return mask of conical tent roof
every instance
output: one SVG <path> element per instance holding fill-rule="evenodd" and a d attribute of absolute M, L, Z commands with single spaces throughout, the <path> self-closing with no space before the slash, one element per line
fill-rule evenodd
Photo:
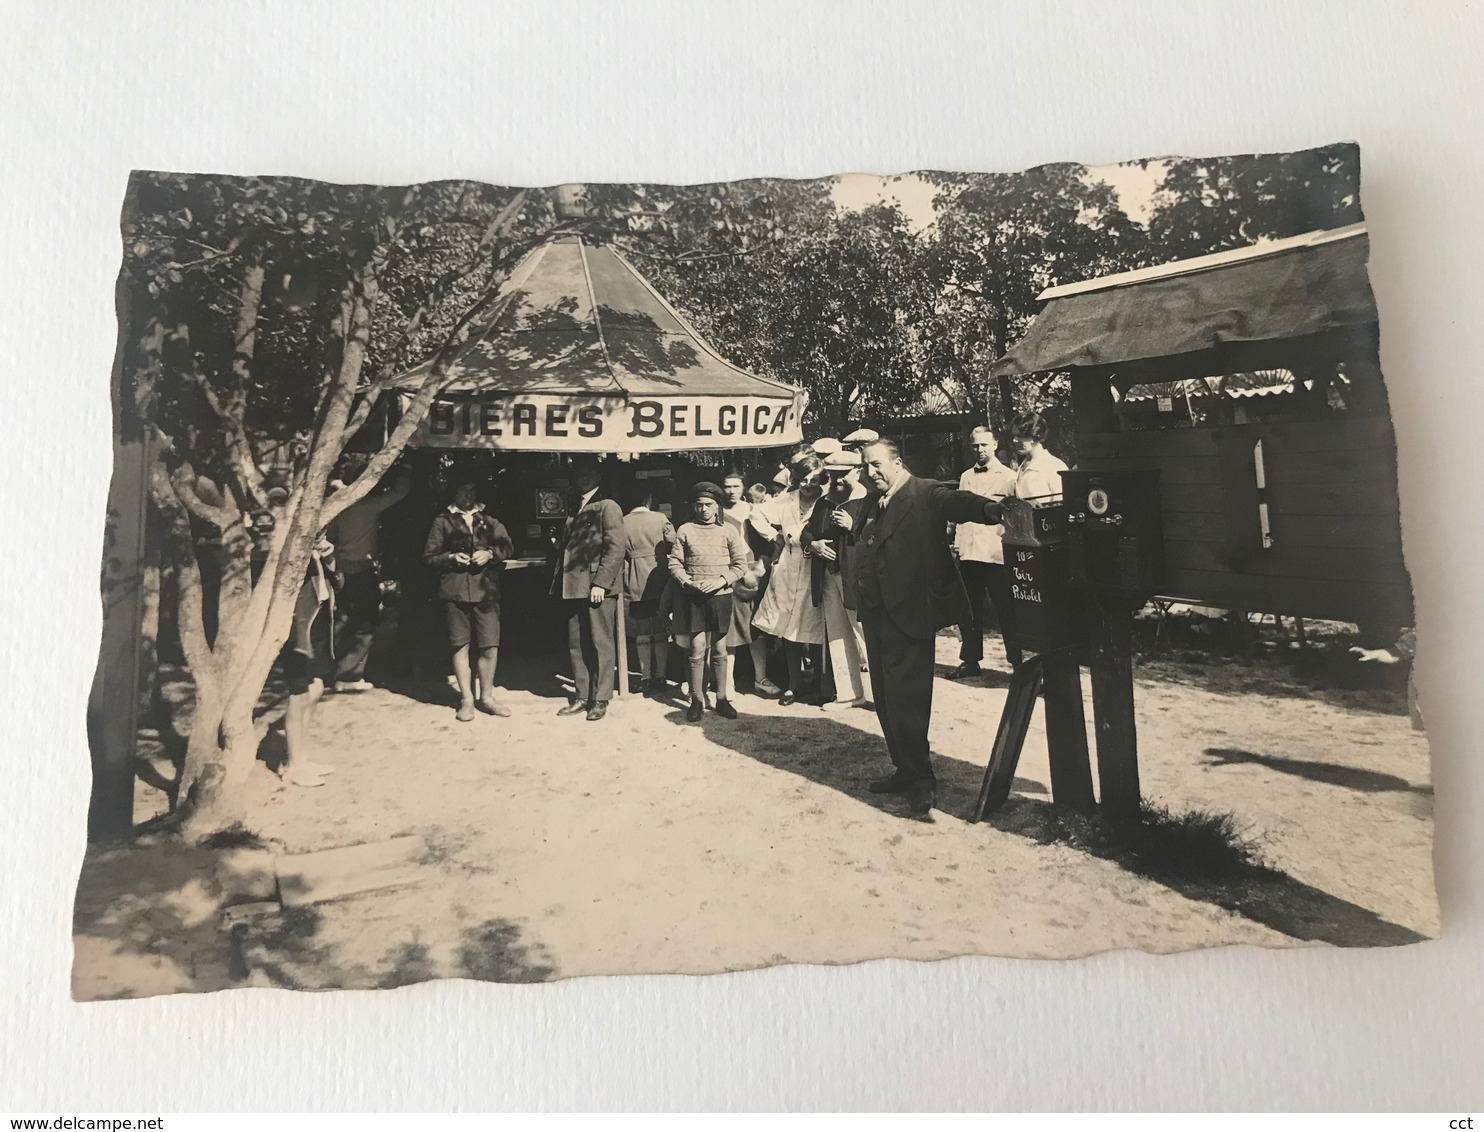
<path fill-rule="evenodd" d="M 623 451 L 748 447 L 797 443 L 805 398 L 796 387 L 749 373 L 725 361 L 617 250 L 566 235 L 541 246 L 525 258 L 502 288 L 498 314 L 463 347 L 449 368 L 453 379 L 413 443 L 427 445 Z M 514 403 L 538 405 L 537 422 L 554 413 L 554 435 L 526 427 L 515 433 Z M 578 412 L 596 405 L 612 420 L 599 437 L 574 434 Z M 431 362 L 409 372 L 402 388 L 415 388 L 427 377 Z M 484 411 L 484 428 L 466 406 L 477 401 L 501 403 Z M 451 404 L 463 415 L 446 430 Z M 616 427 L 628 408 L 625 427 Z"/>

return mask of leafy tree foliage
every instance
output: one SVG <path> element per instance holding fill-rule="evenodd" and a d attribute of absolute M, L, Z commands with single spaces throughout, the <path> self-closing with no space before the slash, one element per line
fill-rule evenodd
<path fill-rule="evenodd" d="M 1167 262 L 1246 246 L 1263 239 L 1276 239 L 1363 221 L 1359 197 L 1359 154 L 1357 146 L 1346 144 L 1292 153 L 1175 160 L 1169 165 L 1158 188 L 1148 223 L 1149 256 L 1153 262 Z"/>

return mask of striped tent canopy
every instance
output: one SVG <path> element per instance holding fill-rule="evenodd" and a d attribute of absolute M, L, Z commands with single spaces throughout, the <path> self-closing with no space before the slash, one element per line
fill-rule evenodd
<path fill-rule="evenodd" d="M 1284 368 L 1226 375 L 1221 377 L 1197 378 L 1177 381 L 1137 384 L 1130 387 L 1122 400 L 1129 402 L 1155 400 L 1160 398 L 1175 399 L 1220 396 L 1243 398 L 1293 392 L 1295 387 L 1293 374 Z"/>
<path fill-rule="evenodd" d="M 417 446 L 555 451 L 647 452 L 770 447 L 801 442 L 806 393 L 791 385 L 752 374 L 726 361 L 618 250 L 566 235 L 542 245 L 523 260 L 501 290 L 491 316 L 450 363 L 451 383 L 442 391 L 411 443 Z M 431 374 L 431 361 L 409 372 L 401 383 L 404 405 Z"/>

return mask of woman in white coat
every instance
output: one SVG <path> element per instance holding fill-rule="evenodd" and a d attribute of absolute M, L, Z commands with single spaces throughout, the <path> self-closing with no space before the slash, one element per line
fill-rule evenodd
<path fill-rule="evenodd" d="M 811 589 L 812 565 L 804 554 L 799 538 L 822 492 L 824 482 L 823 461 L 811 454 L 793 464 L 793 489 L 753 507 L 747 522 L 766 540 L 776 543 L 778 550 L 770 581 L 752 621 L 754 627 L 782 639 L 787 663 L 787 686 L 779 700 L 782 705 L 794 703 L 802 689 L 802 661 L 805 648 L 825 644 L 824 622 L 820 608 L 813 603 Z"/>

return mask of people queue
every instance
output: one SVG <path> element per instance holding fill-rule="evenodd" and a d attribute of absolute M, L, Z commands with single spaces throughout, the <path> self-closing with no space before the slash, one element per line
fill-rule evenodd
<path fill-rule="evenodd" d="M 597 460 L 580 456 L 572 466 L 573 496 L 550 587 L 566 616 L 572 692 L 557 714 L 603 720 L 615 690 L 619 648 L 634 647 L 646 697 L 668 696 L 667 661 L 672 641 L 686 657 L 686 720 L 737 719 L 735 659 L 747 653 L 755 695 L 835 711 L 875 708 L 894 770 L 868 786 L 872 793 L 906 795 L 913 813 L 927 813 L 935 803 L 935 780 L 928 743 L 937 631 L 957 624 L 963 639 L 956 679 L 981 672 L 986 598 L 1002 627 L 1010 610 L 1000 529 L 1004 497 L 1055 502 L 1066 465 L 1045 449 L 1045 419 L 1031 412 L 1014 419 L 1012 467 L 998 459 L 994 432 L 981 426 L 970 438 L 977 458 L 955 487 L 912 475 L 897 444 L 867 429 L 801 446 L 768 482 L 749 485 L 738 472 L 689 489 L 690 519 L 675 527 L 651 481 L 638 480 L 623 501 L 605 492 Z M 307 754 L 307 722 L 327 683 L 340 679 L 351 690 L 364 689 L 364 664 L 380 605 L 375 601 L 378 516 L 407 493 L 405 479 L 345 510 L 312 553 L 283 661 L 290 692 L 284 781 L 303 786 L 319 786 L 333 769 Z M 496 693 L 500 627 L 500 576 L 514 548 L 507 530 L 478 500 L 476 484 L 460 483 L 428 531 L 422 561 L 436 572 L 447 646 L 459 698 L 455 719 L 511 715 Z M 617 602 L 625 603 L 626 641 L 618 641 Z M 770 678 L 769 656 L 781 654 L 780 684 Z M 1017 667 L 1021 655 L 1007 643 L 1007 661 Z"/>

